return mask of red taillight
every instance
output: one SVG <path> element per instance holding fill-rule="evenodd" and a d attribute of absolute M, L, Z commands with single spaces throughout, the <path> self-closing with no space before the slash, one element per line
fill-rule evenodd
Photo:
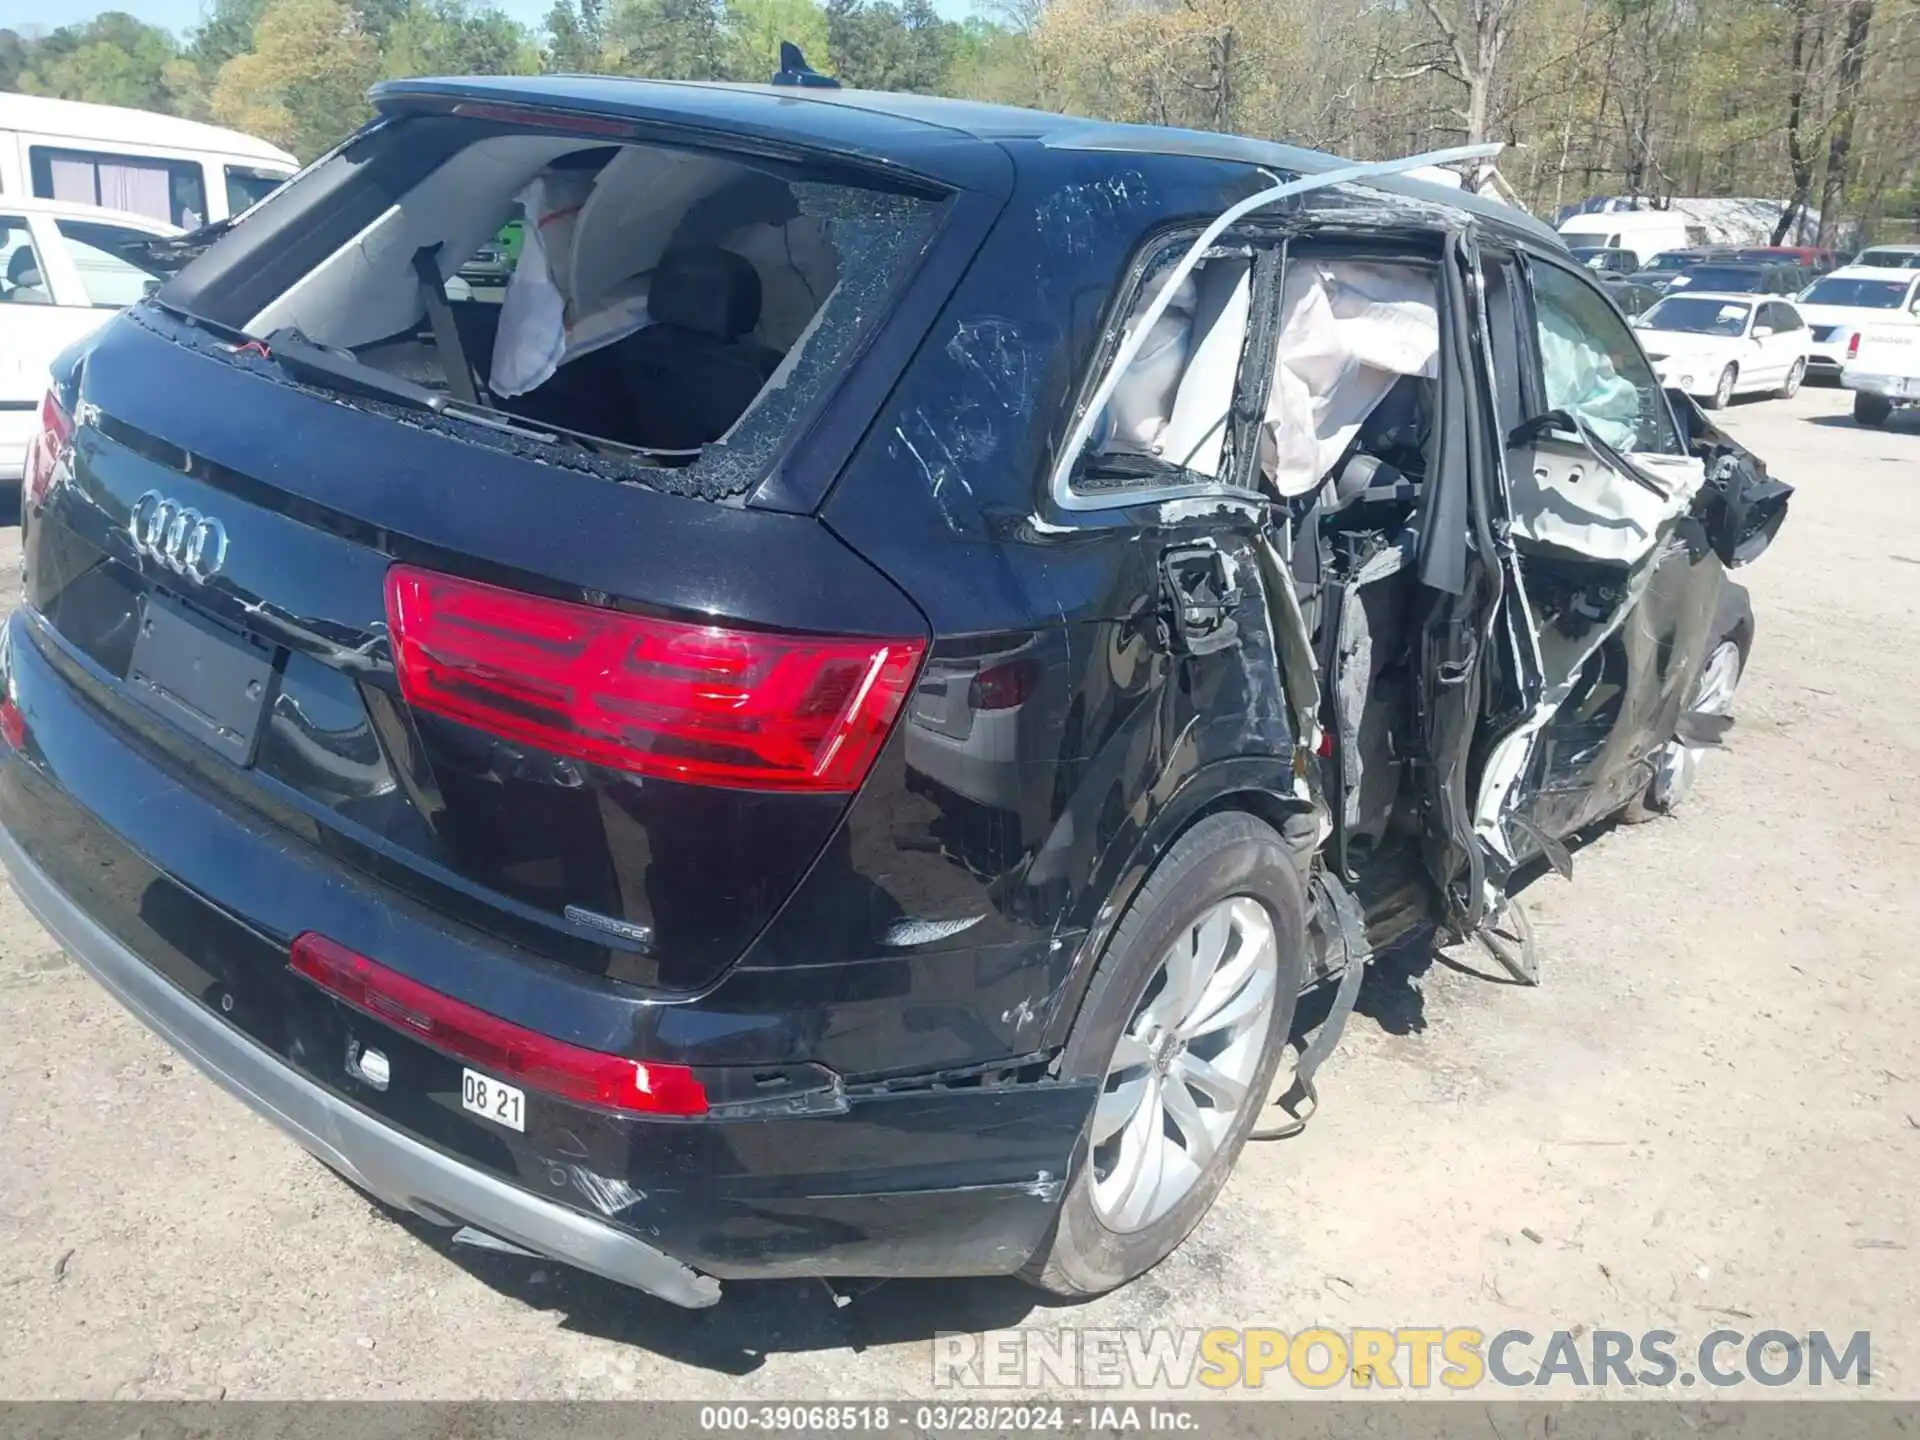
<path fill-rule="evenodd" d="M 1847 359 L 1857 358 L 1861 340 L 1861 335 L 1856 331 L 1850 338 L 1847 351 Z"/>
<path fill-rule="evenodd" d="M 62 455 L 72 440 L 73 428 L 71 420 L 50 389 L 42 399 L 39 410 L 39 426 L 29 442 L 24 458 L 22 476 L 22 511 L 36 510 L 44 499 Z"/>
<path fill-rule="evenodd" d="M 17 751 L 25 749 L 28 733 L 24 716 L 11 696 L 0 697 L 0 738 L 4 738 L 7 745 Z"/>
<path fill-rule="evenodd" d="M 1033 691 L 1037 668 L 1033 662 L 1024 659 L 1000 663 L 977 673 L 969 685 L 968 708 L 976 712 L 1012 709 L 1024 703 Z"/>
<path fill-rule="evenodd" d="M 847 639 L 758 632 L 661 620 L 525 594 L 398 565 L 389 572 L 386 591 L 389 631 L 402 693 L 410 705 L 533 747 L 634 773 L 733 788 L 838 792 L 857 790 L 899 713 L 925 651 L 922 640 Z"/>
<path fill-rule="evenodd" d="M 707 1098 L 701 1082 L 688 1067 L 645 1062 L 571 1045 L 508 1022 L 394 972 L 326 937 L 308 931 L 295 939 L 291 948 L 291 968 L 330 993 L 376 1019 L 411 1034 L 436 1049 L 547 1094 L 606 1108 L 657 1115 L 689 1116 L 707 1113 Z"/>

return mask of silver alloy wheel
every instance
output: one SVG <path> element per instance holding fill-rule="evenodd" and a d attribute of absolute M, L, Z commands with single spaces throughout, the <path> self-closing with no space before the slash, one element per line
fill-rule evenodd
<path fill-rule="evenodd" d="M 1709 655 L 1696 684 L 1688 709 L 1692 713 L 1723 716 L 1729 714 L 1741 674 L 1741 655 L 1737 642 L 1723 638 Z M 1707 747 L 1690 746 L 1677 739 L 1668 742 L 1660 753 L 1649 799 L 1653 808 L 1664 811 L 1674 808 L 1684 800 L 1692 788 Z"/>
<path fill-rule="evenodd" d="M 1259 1068 L 1276 997 L 1279 954 L 1271 916 L 1261 903 L 1243 895 L 1218 902 L 1188 925 L 1165 952 L 1116 1045 L 1092 1121 L 1091 1198 L 1096 1215 L 1109 1230 L 1123 1233 L 1141 1230 L 1170 1211 L 1201 1177 L 1245 1105 L 1264 1102 L 1248 1092 Z"/>
<path fill-rule="evenodd" d="M 1714 394 L 1714 408 L 1724 408 L 1731 402 L 1736 381 L 1735 367 L 1730 365 L 1723 370 Z"/>
<path fill-rule="evenodd" d="M 1792 399 L 1801 387 L 1804 379 L 1806 364 L 1805 359 L 1797 359 L 1790 368 L 1782 392 L 1782 398 Z"/>

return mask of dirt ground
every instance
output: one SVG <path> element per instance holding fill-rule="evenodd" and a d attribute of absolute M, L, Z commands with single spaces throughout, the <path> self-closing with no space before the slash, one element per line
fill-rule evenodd
<path fill-rule="evenodd" d="M 1302 1139 L 1250 1148 L 1221 1202 L 1180 1254 L 1142 1281 L 1089 1306 L 1051 1309 L 1015 1281 L 892 1284 L 838 1307 L 822 1284 L 737 1285 L 715 1310 L 690 1314 L 559 1267 L 448 1248 L 439 1232 L 391 1219 L 175 1058 L 61 955 L 8 892 L 0 902 L 0 1119 L 0 1394 L 9 1397 L 894 1397 L 927 1391 L 933 1332 L 1017 1326 L 1256 1325 L 1459 1325 L 1532 1329 L 1871 1331 L 1874 1393 L 1920 1396 L 1920 1059 L 1913 1028 L 1920 1011 L 1920 820 L 1910 808 L 1919 782 L 1920 423 L 1882 433 L 1854 427 L 1843 392 L 1813 389 L 1795 400 L 1738 405 L 1727 423 L 1799 490 L 1781 540 L 1746 578 L 1760 627 L 1731 742 L 1681 817 L 1602 833 L 1577 850 L 1573 885 L 1549 876 L 1528 893 L 1547 964 L 1540 990 L 1490 983 L 1418 953 L 1379 966 L 1343 1047 L 1321 1077 L 1326 1109 Z M 18 532 L 4 531 L 0 560 L 10 571 Z"/>

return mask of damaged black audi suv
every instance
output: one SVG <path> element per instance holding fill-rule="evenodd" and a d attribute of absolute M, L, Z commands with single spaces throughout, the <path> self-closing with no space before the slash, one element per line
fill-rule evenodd
<path fill-rule="evenodd" d="M 372 123 L 198 249 L 176 276 L 60 359 L 23 480 L 24 599 L 0 640 L 0 856 L 25 904 L 107 990 L 218 1082 L 366 1192 L 424 1217 L 696 1307 L 734 1278 L 1018 1274 L 1066 1296 L 1111 1289 L 1165 1258 L 1206 1212 L 1278 1088 L 1300 993 L 1339 980 L 1338 1015 L 1374 947 L 1419 925 L 1485 941 L 1521 977 L 1535 972 L 1513 886 L 1584 826 L 1671 811 L 1724 731 L 1755 627 L 1730 570 L 1770 543 L 1789 493 L 1683 397 L 1663 393 L 1625 320 L 1550 231 L 1508 206 L 1395 172 L 1266 142 L 835 88 L 515 77 L 385 83 Z M 506 284 L 479 292 L 458 272 L 516 220 L 524 238 Z"/>

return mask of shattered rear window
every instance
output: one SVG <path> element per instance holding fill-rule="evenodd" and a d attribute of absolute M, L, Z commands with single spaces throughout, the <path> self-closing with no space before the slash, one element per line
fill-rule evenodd
<path fill-rule="evenodd" d="M 839 278 L 800 341 L 791 367 L 775 375 L 729 435 L 706 446 L 698 459 L 684 468 L 645 471 L 645 480 L 656 488 L 710 499 L 742 494 L 760 481 L 846 369 L 931 241 L 942 206 L 939 201 L 826 183 L 797 182 L 791 187 L 802 215 L 816 220 L 839 257 Z"/>
<path fill-rule="evenodd" d="M 162 301 L 216 322 L 270 359 L 273 377 L 412 425 L 561 467 L 712 500 L 748 493 L 803 436 L 928 249 L 948 199 L 938 191 L 890 188 L 824 159 L 770 160 L 721 148 L 637 141 L 615 144 L 547 130 L 413 119 L 365 137 L 342 156 L 364 162 L 275 232 L 236 230 L 208 252 L 210 262 L 258 237 L 260 253 L 208 271 L 198 293 Z M 522 242 L 510 259 L 501 236 L 517 223 Z"/>

